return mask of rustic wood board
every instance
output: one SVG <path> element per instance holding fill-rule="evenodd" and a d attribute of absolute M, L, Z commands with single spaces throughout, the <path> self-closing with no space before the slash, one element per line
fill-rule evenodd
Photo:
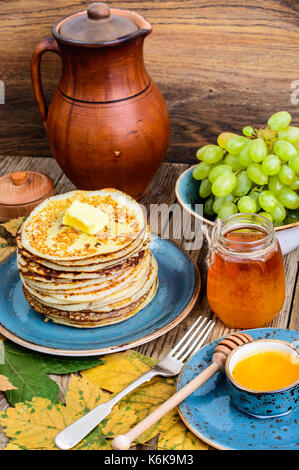
<path fill-rule="evenodd" d="M 191 162 L 198 147 L 207 142 L 214 142 L 217 134 L 222 130 L 240 131 L 245 124 L 260 126 L 264 124 L 269 115 L 281 109 L 290 110 L 299 125 L 299 107 L 291 103 L 291 82 L 295 80 L 299 64 L 299 36 L 298 17 L 299 3 L 295 0 L 256 0 L 220 2 L 216 0 L 180 0 L 172 1 L 146 0 L 109 2 L 110 5 L 136 10 L 153 24 L 153 33 L 145 42 L 145 60 L 149 73 L 159 86 L 167 101 L 171 118 L 171 141 L 166 157 L 168 161 Z M 0 80 L 4 81 L 6 96 L 4 105 L 0 105 L 0 125 L 1 153 L 10 155 L 50 156 L 46 136 L 33 97 L 30 80 L 30 66 L 31 54 L 40 40 L 51 35 L 51 27 L 61 17 L 84 8 L 91 2 L 84 1 L 57 0 L 53 2 L 42 0 L 1 0 L 0 42 L 5 45 L 0 52 L 1 69 Z M 48 101 L 56 87 L 60 71 L 60 59 L 53 54 L 46 54 L 42 66 L 42 76 Z"/>
<path fill-rule="evenodd" d="M 200 298 L 191 313 L 177 327 L 158 339 L 141 346 L 137 350 L 144 354 L 158 358 L 166 354 L 183 335 L 200 314 L 215 320 L 216 324 L 214 330 L 206 342 L 216 339 L 235 331 L 226 327 L 214 316 L 209 307 L 205 293 L 206 273 L 206 263 L 207 247 L 205 242 L 200 250 L 187 250 L 188 254 L 198 266 L 201 274 L 202 284 Z M 299 293 L 298 270 L 299 248 L 284 257 L 286 281 L 286 300 L 282 310 L 269 326 L 285 328 L 299 329 Z M 41 171 L 42 167 L 54 179 L 56 193 L 66 192 L 73 189 L 73 185 L 64 175 L 54 160 L 50 158 L 40 158 L 0 157 L 0 175 L 11 171 L 28 169 Z M 142 201 L 148 211 L 151 204 L 165 204 L 170 205 L 176 201 L 174 189 L 174 184 L 179 174 L 185 170 L 188 165 L 171 163 L 164 163 L 152 183 L 150 192 Z M 178 232 L 174 218 L 170 217 L 169 228 L 167 223 L 157 225 L 152 227 L 153 231 L 165 237 L 168 230 L 170 234 Z M 62 399 L 67 388 L 69 376 L 50 375 L 59 385 L 61 392 L 60 398 Z M 173 241 L 185 249 L 192 234 L 186 232 L 184 237 Z M 3 394 L 0 393 L 0 410 L 7 408 L 8 404 Z M 0 431 L 0 449 L 5 447 L 7 439 L 2 431 Z M 138 446 L 139 449 L 144 447 Z"/>

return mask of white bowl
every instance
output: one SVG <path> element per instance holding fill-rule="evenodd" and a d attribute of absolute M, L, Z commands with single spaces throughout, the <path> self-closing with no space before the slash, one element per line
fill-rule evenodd
<path fill-rule="evenodd" d="M 209 226 L 213 226 L 214 222 L 203 217 L 194 210 L 194 205 L 198 198 L 198 190 L 199 182 L 194 179 L 192 175 L 193 170 L 196 165 L 194 165 L 183 172 L 178 178 L 175 189 L 177 198 L 182 207 L 189 213 Z M 276 236 L 279 241 L 283 255 L 287 254 L 299 246 L 299 222 L 278 227 L 275 227 Z"/>

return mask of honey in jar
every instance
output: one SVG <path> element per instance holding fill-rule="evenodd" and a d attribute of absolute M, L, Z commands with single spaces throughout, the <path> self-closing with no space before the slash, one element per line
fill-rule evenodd
<path fill-rule="evenodd" d="M 285 295 L 285 287 L 284 270 L 282 254 L 271 222 L 264 217 L 257 214 L 236 214 L 218 221 L 213 228 L 207 284 L 207 294 L 209 304 L 212 310 L 222 321 L 225 325 L 231 328 L 255 328 L 265 326 L 279 313 L 284 303 Z"/>

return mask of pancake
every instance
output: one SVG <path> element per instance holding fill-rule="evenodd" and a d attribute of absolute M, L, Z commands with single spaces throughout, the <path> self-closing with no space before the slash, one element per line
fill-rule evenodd
<path fill-rule="evenodd" d="M 131 244 L 145 230 L 145 221 L 143 212 L 141 207 L 136 201 L 126 194 L 114 189 L 104 189 L 97 191 L 74 191 L 61 195 L 50 197 L 34 209 L 24 223 L 22 228 L 21 241 L 24 248 L 34 255 L 50 260 L 77 260 L 117 252 Z M 75 200 L 98 207 L 109 215 L 109 222 L 106 230 L 93 235 L 89 235 L 74 228 L 64 225 L 62 221 L 65 212 Z"/>
<path fill-rule="evenodd" d="M 108 311 L 125 306 L 130 303 L 137 300 L 148 291 L 148 290 L 153 284 L 157 278 L 158 267 L 156 260 L 152 256 L 152 263 L 147 278 L 145 282 L 139 279 L 134 285 L 138 289 L 132 289 L 132 286 L 119 292 L 115 292 L 109 296 L 98 301 L 90 302 L 84 302 L 78 303 L 74 302 L 70 303 L 66 302 L 56 302 L 53 299 L 49 302 L 42 299 L 42 303 L 47 306 L 60 310 L 73 311 L 93 310 L 94 312 L 99 311 Z M 34 292 L 25 286 L 29 292 L 36 300 L 41 301 L 40 298 L 35 297 Z"/>
<path fill-rule="evenodd" d="M 56 266 L 60 267 L 64 266 L 68 266 L 72 267 L 77 266 L 81 269 L 85 265 L 97 265 L 100 263 L 108 263 L 114 260 L 118 260 L 140 250 L 141 244 L 147 244 L 151 242 L 151 235 L 150 231 L 149 226 L 145 227 L 132 242 L 132 243 L 124 248 L 113 253 L 102 254 L 77 260 L 66 260 L 68 259 L 50 260 L 43 257 L 35 255 L 26 249 L 24 247 L 22 243 L 24 226 L 23 224 L 16 235 L 16 240 L 20 253 L 25 257 L 38 260 L 38 262 Z"/>
<path fill-rule="evenodd" d="M 50 198 L 39 205 L 30 215 L 17 234 L 17 263 L 26 299 L 35 310 L 54 322 L 80 328 L 93 328 L 117 323 L 133 316 L 153 299 L 158 285 L 158 265 L 150 250 L 151 235 L 149 227 L 145 223 L 143 212 L 138 203 L 128 196 L 117 190 L 106 189 L 98 191 L 77 191 Z M 63 214 L 75 199 L 98 207 L 109 215 L 109 224 L 95 235 L 90 235 L 62 224 Z M 118 229 L 114 230 L 116 224 Z"/>
<path fill-rule="evenodd" d="M 138 264 L 142 258 L 141 257 L 137 257 L 136 261 L 129 260 L 121 265 L 116 267 L 120 269 L 108 269 L 99 274 L 98 277 L 90 278 L 83 278 L 67 279 L 44 277 L 40 275 L 36 276 L 35 274 L 28 270 L 24 270 L 22 266 L 18 265 L 20 273 L 24 276 L 30 285 L 38 289 L 48 289 L 52 290 L 67 289 L 74 289 L 78 287 L 84 287 L 90 285 L 102 282 L 104 280 L 110 280 L 115 278 L 121 268 L 122 267 L 127 270 L 133 266 Z M 124 274 L 122 269 L 122 271 L 122 277 Z"/>
<path fill-rule="evenodd" d="M 106 298 L 116 292 L 124 291 L 124 289 L 128 289 L 130 285 L 141 281 L 144 282 L 147 277 L 150 267 L 150 255 L 142 260 L 142 263 L 140 263 L 129 271 L 126 271 L 120 275 L 121 279 L 106 280 L 97 284 L 85 287 L 80 287 L 63 291 L 51 290 L 53 291 L 33 288 L 22 274 L 19 274 L 23 283 L 29 291 L 31 293 L 37 298 L 43 301 L 52 302 L 52 301 L 64 303 L 75 303 L 91 301 L 98 301 Z"/>
<path fill-rule="evenodd" d="M 106 268 L 117 265 L 122 261 L 124 261 L 143 250 L 147 249 L 151 241 L 151 236 L 149 228 L 148 226 L 147 228 L 130 247 L 125 250 L 121 250 L 117 253 L 109 254 L 109 258 L 104 255 L 93 258 L 88 258 L 88 260 L 83 260 L 70 262 L 65 260 L 58 263 L 54 263 L 48 260 L 33 255 L 24 249 L 20 239 L 21 235 L 17 235 L 18 254 L 23 263 L 29 260 L 31 263 L 35 263 L 39 266 L 42 265 L 42 266 L 55 271 L 76 272 L 80 273 L 83 272 L 97 272 Z M 61 273 L 60 276 L 64 276 Z"/>
<path fill-rule="evenodd" d="M 38 280 L 32 278 L 28 273 L 19 269 L 21 278 L 24 278 L 26 283 L 30 286 L 42 292 L 62 291 L 63 293 L 67 293 L 67 291 L 74 291 L 80 288 L 88 290 L 95 290 L 93 287 L 109 283 L 118 283 L 126 279 L 144 263 L 144 256 L 136 258 L 135 262 L 127 262 L 126 266 L 122 265 L 117 269 L 112 269 L 103 275 L 100 272 L 96 278 L 88 279 L 61 279 L 57 278 L 45 281 L 41 276 Z M 147 251 L 145 257 L 149 256 L 149 251 Z"/>
<path fill-rule="evenodd" d="M 124 261 L 119 264 L 92 272 L 61 272 L 43 266 L 31 261 L 22 259 L 22 258 L 18 253 L 18 259 L 17 259 L 19 271 L 24 274 L 28 278 L 37 281 L 41 281 L 47 283 L 54 283 L 58 281 L 62 283 L 68 283 L 72 281 L 75 282 L 79 280 L 97 279 L 100 277 L 110 277 L 120 270 L 126 269 L 137 264 L 144 255 L 145 251 L 141 251 L 141 252 Z"/>
<path fill-rule="evenodd" d="M 81 328 L 95 328 L 109 325 L 121 322 L 133 316 L 151 302 L 157 290 L 158 285 L 158 281 L 156 280 L 149 292 L 142 297 L 142 298 L 126 307 L 121 309 L 112 311 L 108 313 L 100 312 L 95 313 L 87 311 L 79 313 L 72 313 L 65 311 L 61 311 L 47 307 L 32 297 L 27 290 L 23 288 L 26 299 L 33 309 L 45 316 L 46 320 L 51 320 L 55 323 Z"/>

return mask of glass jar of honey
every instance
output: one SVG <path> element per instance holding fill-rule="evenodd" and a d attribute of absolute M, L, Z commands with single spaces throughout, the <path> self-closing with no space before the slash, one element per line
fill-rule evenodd
<path fill-rule="evenodd" d="M 222 321 L 225 325 L 231 328 L 255 328 L 265 326 L 279 313 L 283 306 L 285 297 L 285 289 L 284 268 L 282 254 L 271 222 L 266 218 L 257 214 L 236 214 L 218 221 L 214 225 L 210 241 L 209 265 L 207 283 L 207 295 L 210 308 Z"/>

